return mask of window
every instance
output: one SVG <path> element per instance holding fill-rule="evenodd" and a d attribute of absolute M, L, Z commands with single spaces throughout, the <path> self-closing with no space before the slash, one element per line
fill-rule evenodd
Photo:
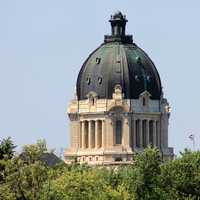
<path fill-rule="evenodd" d="M 146 104 L 146 99 L 144 98 L 142 98 L 142 103 L 144 107 Z"/>
<path fill-rule="evenodd" d="M 92 106 L 94 106 L 95 102 L 94 98 L 91 99 Z"/>
<path fill-rule="evenodd" d="M 122 124 L 121 120 L 117 120 L 116 122 L 115 133 L 115 144 L 121 144 L 122 136 Z"/>
<path fill-rule="evenodd" d="M 100 64 L 101 60 L 102 59 L 97 57 L 96 60 L 96 64 Z"/>
<path fill-rule="evenodd" d="M 91 82 L 91 81 L 90 77 L 87 77 L 86 81 L 89 86 Z"/>
<path fill-rule="evenodd" d="M 135 75 L 135 79 L 138 83 L 140 80 L 140 79 L 139 75 Z"/>
<path fill-rule="evenodd" d="M 102 78 L 100 77 L 98 77 L 98 83 L 101 84 L 102 82 Z"/>
<path fill-rule="evenodd" d="M 116 158 L 115 159 L 116 162 L 121 162 L 122 160 L 122 158 L 118 157 Z"/>

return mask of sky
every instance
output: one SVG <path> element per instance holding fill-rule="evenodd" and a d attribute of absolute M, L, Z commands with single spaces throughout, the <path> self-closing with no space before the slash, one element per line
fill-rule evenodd
<path fill-rule="evenodd" d="M 105 34 L 110 34 L 110 25 L 108 21 L 111 14 L 118 10 L 126 14 L 128 20 L 127 33 L 132 34 L 135 43 L 147 52 L 157 67 L 161 78 L 164 94 L 172 108 L 169 125 L 169 146 L 174 147 L 176 155 L 185 148 L 192 148 L 192 143 L 188 136 L 195 133 L 195 148 L 199 150 L 200 140 L 200 123 L 199 119 L 200 109 L 200 95 L 199 91 L 200 81 L 200 56 L 199 52 L 200 42 L 200 26 L 199 22 L 200 16 L 200 1 L 173 0 L 163 1 L 157 0 L 145 1 L 125 0 L 121 1 L 113 0 L 106 1 L 88 0 L 81 1 L 61 0 L 12 0 L 8 1 L 0 0 L 0 127 L 0 139 L 10 136 L 19 148 L 25 144 L 35 143 L 39 139 L 46 139 L 49 148 L 54 149 L 58 152 L 69 145 L 69 122 L 66 111 L 70 101 L 74 95 L 77 75 L 84 61 L 91 52 L 102 43 Z"/>

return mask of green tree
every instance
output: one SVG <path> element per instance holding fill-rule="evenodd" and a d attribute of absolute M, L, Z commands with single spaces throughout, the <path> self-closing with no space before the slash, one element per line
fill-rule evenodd
<path fill-rule="evenodd" d="M 4 172 L 5 168 L 6 160 L 11 159 L 13 156 L 15 151 L 13 150 L 17 147 L 13 144 L 13 142 L 9 136 L 8 138 L 4 139 L 1 141 L 0 142 L 0 184 L 3 180 L 4 182 Z"/>
<path fill-rule="evenodd" d="M 162 189 L 163 193 L 167 198 L 168 199 L 200 199 L 200 151 L 194 152 L 187 150 L 185 150 L 182 154 L 181 152 L 181 157 L 176 159 L 172 161 L 170 161 L 162 165 L 161 170 L 162 171 L 160 181 L 160 186 Z"/>
<path fill-rule="evenodd" d="M 158 186 L 160 173 L 161 173 L 160 164 L 161 166 L 161 159 L 159 150 L 156 148 L 152 148 L 148 147 L 142 153 L 134 155 L 134 159 L 133 172 L 136 180 L 132 180 L 133 189 L 132 192 L 136 194 L 136 199 L 152 199 L 156 200 L 157 199 L 161 199 L 161 198 Z"/>
<path fill-rule="evenodd" d="M 8 138 L 4 139 L 1 141 L 0 142 L 0 160 L 5 159 L 3 158 L 10 159 L 13 157 L 15 151 L 13 150 L 17 147 L 13 144 L 13 142 L 9 136 Z"/>
<path fill-rule="evenodd" d="M 40 156 L 47 151 L 46 144 L 44 141 L 38 141 L 37 144 L 33 145 L 27 145 L 23 147 L 23 151 L 21 152 L 23 153 L 18 156 L 16 156 L 12 159 L 8 160 L 6 160 L 5 170 L 4 172 L 5 182 L 2 187 L 5 193 L 6 190 L 8 192 L 0 195 L 4 195 L 2 199 L 7 198 L 5 197 L 9 194 L 8 193 L 17 199 L 24 199 L 33 200 L 40 199 L 41 193 L 43 189 L 43 185 L 47 182 L 49 181 L 49 168 L 40 160 Z"/>
<path fill-rule="evenodd" d="M 52 183 L 49 194 L 49 199 L 64 200 L 70 200 L 76 199 L 83 200 L 87 199 L 88 200 L 129 200 L 130 196 L 126 188 L 123 184 L 118 184 L 114 186 L 109 183 L 109 179 L 110 171 L 104 168 L 100 169 L 96 168 L 74 166 L 74 167 L 69 170 L 65 170 L 61 176 L 59 177 Z"/>
<path fill-rule="evenodd" d="M 20 155 L 21 159 L 22 159 L 27 162 L 31 164 L 32 163 L 37 162 L 35 161 L 40 161 L 41 157 L 43 154 L 48 152 L 46 142 L 45 140 L 38 140 L 36 144 L 32 144 L 23 146 L 22 151 L 22 153 Z"/>
<path fill-rule="evenodd" d="M 149 147 L 142 152 L 134 155 L 134 161 L 132 166 L 123 166 L 115 168 L 94 167 L 90 167 L 86 165 L 81 165 L 76 162 L 70 165 L 62 163 L 53 167 L 49 167 L 41 160 L 41 156 L 48 152 L 45 140 L 40 140 L 35 144 L 23 146 L 22 152 L 19 156 L 11 153 L 3 153 L 1 163 L 5 166 L 2 174 L 4 178 L 0 183 L 0 199 L 7 200 L 68 200 L 73 199 L 86 200 L 147 200 L 151 199 L 156 200 L 200 200 L 200 152 L 192 152 L 187 150 L 182 153 L 180 157 L 174 160 L 163 162 L 161 160 L 160 154 L 158 149 Z M 11 151 L 3 151 L 6 152 L 13 152 Z"/>

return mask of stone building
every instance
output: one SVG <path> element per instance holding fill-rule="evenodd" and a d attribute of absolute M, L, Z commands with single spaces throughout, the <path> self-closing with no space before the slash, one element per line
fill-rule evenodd
<path fill-rule="evenodd" d="M 168 147 L 168 122 L 170 114 L 170 107 L 168 102 L 163 96 L 162 88 L 160 78 L 157 70 L 153 62 L 145 52 L 133 42 L 132 35 L 126 35 L 125 29 L 127 21 L 126 16 L 120 12 L 116 12 L 109 21 L 111 25 L 111 35 L 105 35 L 103 44 L 93 51 L 86 60 L 81 68 L 77 79 L 76 88 L 76 96 L 70 103 L 68 109 L 68 113 L 70 121 L 70 131 L 71 137 L 70 148 L 65 150 L 65 162 L 69 163 L 76 157 L 78 162 L 99 165 L 105 165 L 126 164 L 131 163 L 133 156 L 133 152 L 140 152 L 149 145 L 158 147 L 164 160 L 169 159 L 173 157 L 173 148 Z"/>

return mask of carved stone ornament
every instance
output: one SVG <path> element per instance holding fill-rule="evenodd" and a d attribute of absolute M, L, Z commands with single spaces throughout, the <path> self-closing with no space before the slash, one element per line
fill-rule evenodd
<path fill-rule="evenodd" d="M 118 100 L 122 100 L 123 99 L 123 95 L 121 86 L 118 84 L 116 85 L 115 86 L 113 95 L 113 99 L 117 101 Z"/>
<path fill-rule="evenodd" d="M 92 107 L 93 106 L 97 103 L 96 102 L 98 96 L 97 93 L 96 93 L 92 91 L 87 94 L 88 101 L 89 99 L 89 103 Z"/>

